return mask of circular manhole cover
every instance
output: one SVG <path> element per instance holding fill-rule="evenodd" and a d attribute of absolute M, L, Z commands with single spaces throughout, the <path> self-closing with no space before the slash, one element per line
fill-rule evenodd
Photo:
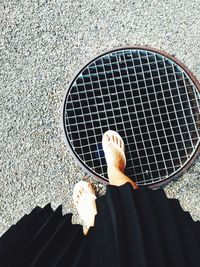
<path fill-rule="evenodd" d="M 175 58 L 159 50 L 145 47 L 128 47 L 113 50 L 100 55 L 92 60 L 80 70 L 71 83 L 65 94 L 62 117 L 64 132 L 68 144 L 74 156 L 88 174 L 102 181 L 108 182 L 106 163 L 101 143 L 103 133 L 109 130 L 117 131 L 122 137 L 125 143 L 127 162 L 125 173 L 140 186 L 145 185 L 152 187 L 157 187 L 178 176 L 188 167 L 198 154 L 200 149 L 200 85 L 192 74 Z"/>

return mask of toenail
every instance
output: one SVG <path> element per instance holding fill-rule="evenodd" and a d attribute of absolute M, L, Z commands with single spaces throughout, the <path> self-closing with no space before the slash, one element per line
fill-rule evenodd
<path fill-rule="evenodd" d="M 107 141 L 110 141 L 110 139 L 109 135 L 106 135 Z"/>

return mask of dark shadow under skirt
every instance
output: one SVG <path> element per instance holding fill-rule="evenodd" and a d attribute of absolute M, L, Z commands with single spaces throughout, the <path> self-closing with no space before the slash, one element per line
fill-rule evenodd
<path fill-rule="evenodd" d="M 131 185 L 128 183 L 120 187 L 112 186 L 107 186 L 106 194 L 96 200 L 98 213 L 95 219 L 95 226 L 89 230 L 88 235 L 84 236 L 82 232 L 82 226 L 71 224 L 71 213 L 63 216 L 61 205 L 55 212 L 51 209 L 50 204 L 43 208 L 36 207 L 29 215 L 25 215 L 17 224 L 12 226 L 0 239 L 0 267 L 14 266 L 18 267 L 40 266 L 44 267 L 57 266 L 87 266 L 96 267 L 101 266 L 106 267 L 119 266 L 127 267 L 131 266 L 146 267 L 152 266 L 153 267 L 182 267 L 186 266 L 191 267 L 200 267 L 200 222 L 194 222 L 188 212 L 184 212 L 179 204 L 179 201 L 174 199 L 167 199 L 163 190 L 161 189 L 154 191 L 147 188 L 140 188 L 134 191 Z"/>

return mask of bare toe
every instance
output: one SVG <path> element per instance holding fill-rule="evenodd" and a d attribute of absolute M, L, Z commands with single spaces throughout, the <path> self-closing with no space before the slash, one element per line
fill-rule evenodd
<path fill-rule="evenodd" d="M 83 194 L 84 190 L 82 187 L 78 190 L 76 191 L 74 191 L 73 195 L 73 199 L 76 206 L 77 206 L 79 201 Z"/>

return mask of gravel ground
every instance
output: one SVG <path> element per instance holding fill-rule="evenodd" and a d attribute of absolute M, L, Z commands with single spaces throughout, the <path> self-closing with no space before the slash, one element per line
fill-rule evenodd
<path fill-rule="evenodd" d="M 131 1 L 127 0 L 83 0 L 79 1 L 73 0 L 40 0 L 18 0 L 0 0 L 0 63 L 0 113 L 0 173 L 0 235 L 4 232 L 24 214 L 29 212 L 37 205 L 43 206 L 50 201 L 55 209 L 61 202 L 64 207 L 64 212 L 71 212 L 75 214 L 74 221 L 79 221 L 71 201 L 72 190 L 75 183 L 84 176 L 84 172 L 76 166 L 66 147 L 60 125 L 60 110 L 65 89 L 76 71 L 85 63 L 94 56 L 108 49 L 115 47 L 127 45 L 148 45 L 165 51 L 174 55 L 187 66 L 200 81 L 200 5 L 199 0 L 168 0 L 164 1 L 148 0 Z M 198 158 L 190 169 L 178 180 L 165 187 L 168 196 L 178 198 L 185 210 L 189 210 L 195 220 L 200 220 L 200 158 Z M 95 181 L 95 186 L 100 195 L 106 191 L 104 186 Z"/>

